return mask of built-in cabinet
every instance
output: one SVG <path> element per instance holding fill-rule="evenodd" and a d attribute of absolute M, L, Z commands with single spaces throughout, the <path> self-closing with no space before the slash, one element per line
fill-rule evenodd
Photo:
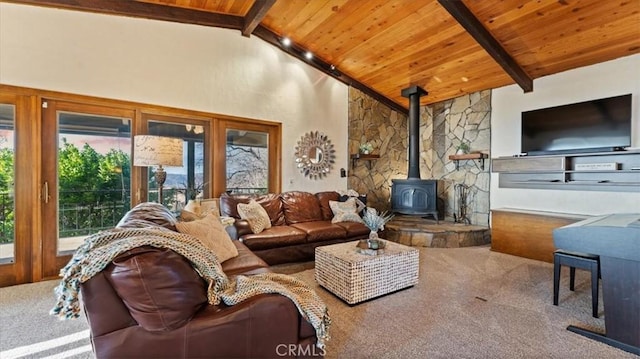
<path fill-rule="evenodd" d="M 518 157 L 500 157 L 492 159 L 492 172 L 499 174 L 499 188 L 516 188 L 539 189 L 597 191 L 640 192 L 640 151 L 617 151 L 615 152 L 606 152 L 571 154 Z"/>
<path fill-rule="evenodd" d="M 553 230 L 589 218 L 589 216 L 574 214 L 568 214 L 507 208 L 491 209 L 492 232 L 491 237 L 491 250 L 527 258 L 549 262 L 553 262 L 553 253 L 556 249 L 553 240 Z"/>

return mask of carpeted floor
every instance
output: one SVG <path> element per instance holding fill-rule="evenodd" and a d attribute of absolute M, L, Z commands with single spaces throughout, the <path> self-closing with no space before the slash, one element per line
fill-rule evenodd
<path fill-rule="evenodd" d="M 327 303 L 332 318 L 331 339 L 327 346 L 326 358 L 577 358 L 639 358 L 633 355 L 567 331 L 565 326 L 572 324 L 604 330 L 602 303 L 599 320 L 591 317 L 590 287 L 588 273 L 577 270 L 576 292 L 568 291 L 568 270 L 564 270 L 559 306 L 552 306 L 552 264 L 491 252 L 487 246 L 455 249 L 420 248 L 420 282 L 411 288 L 353 306 L 349 306 L 316 284 L 313 275 L 313 262 L 275 266 L 275 271 L 294 275 L 310 284 Z M 92 358 L 91 353 L 86 351 L 89 344 L 86 319 L 59 321 L 47 314 L 53 302 L 52 288 L 58 283 L 52 281 L 0 289 L 0 358 Z"/>

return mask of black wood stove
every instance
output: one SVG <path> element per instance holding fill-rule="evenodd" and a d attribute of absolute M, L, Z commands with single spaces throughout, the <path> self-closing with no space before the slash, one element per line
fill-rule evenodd
<path fill-rule="evenodd" d="M 396 179 L 392 180 L 392 191 L 391 195 L 392 211 L 403 214 L 424 216 L 431 215 L 438 222 L 437 199 L 437 180 L 423 180 L 420 178 L 419 157 L 419 121 L 420 97 L 427 94 L 425 90 L 418 86 L 412 86 L 401 91 L 402 96 L 409 98 L 409 121 L 408 125 L 409 135 L 409 144 L 408 179 Z"/>

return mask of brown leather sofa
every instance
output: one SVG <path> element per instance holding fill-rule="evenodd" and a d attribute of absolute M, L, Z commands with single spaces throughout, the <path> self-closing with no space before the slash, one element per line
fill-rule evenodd
<path fill-rule="evenodd" d="M 341 197 L 339 193 L 333 191 L 321 192 L 315 194 L 301 191 L 292 191 L 279 194 L 269 194 L 256 196 L 244 195 L 224 195 L 220 197 L 220 210 L 222 215 L 235 218 L 236 237 L 257 255 L 270 265 L 314 259 L 314 251 L 317 246 L 326 245 L 365 238 L 369 235 L 370 231 L 363 223 L 349 222 L 330 223 L 334 215 L 329 205 L 330 200 L 339 201 Z M 247 203 L 252 199 L 256 200 L 266 211 L 269 216 L 272 227 L 254 235 L 246 220 L 242 220 L 237 210 L 238 203 Z"/>
<path fill-rule="evenodd" d="M 282 295 L 272 294 L 258 295 L 234 306 L 207 304 L 206 284 L 186 259 L 172 250 L 145 246 L 121 254 L 105 270 L 81 285 L 82 300 L 91 331 L 92 345 L 97 358 L 279 358 L 291 356 L 322 356 L 322 351 L 315 346 L 316 337 L 314 328 L 302 318 L 293 302 Z M 267 263 L 254 255 L 243 243 L 233 241 L 238 249 L 239 255 L 222 263 L 223 269 L 228 276 L 247 275 L 269 271 Z"/>

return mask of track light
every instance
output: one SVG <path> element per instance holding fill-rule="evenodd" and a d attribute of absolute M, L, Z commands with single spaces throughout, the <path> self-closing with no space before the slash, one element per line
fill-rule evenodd
<path fill-rule="evenodd" d="M 341 74 L 337 69 L 335 65 L 331 64 L 329 68 L 329 72 L 336 77 L 340 77 L 341 75 Z"/>
<path fill-rule="evenodd" d="M 281 44 L 286 47 L 289 47 L 291 45 L 291 41 L 288 37 L 284 37 L 280 39 Z"/>

